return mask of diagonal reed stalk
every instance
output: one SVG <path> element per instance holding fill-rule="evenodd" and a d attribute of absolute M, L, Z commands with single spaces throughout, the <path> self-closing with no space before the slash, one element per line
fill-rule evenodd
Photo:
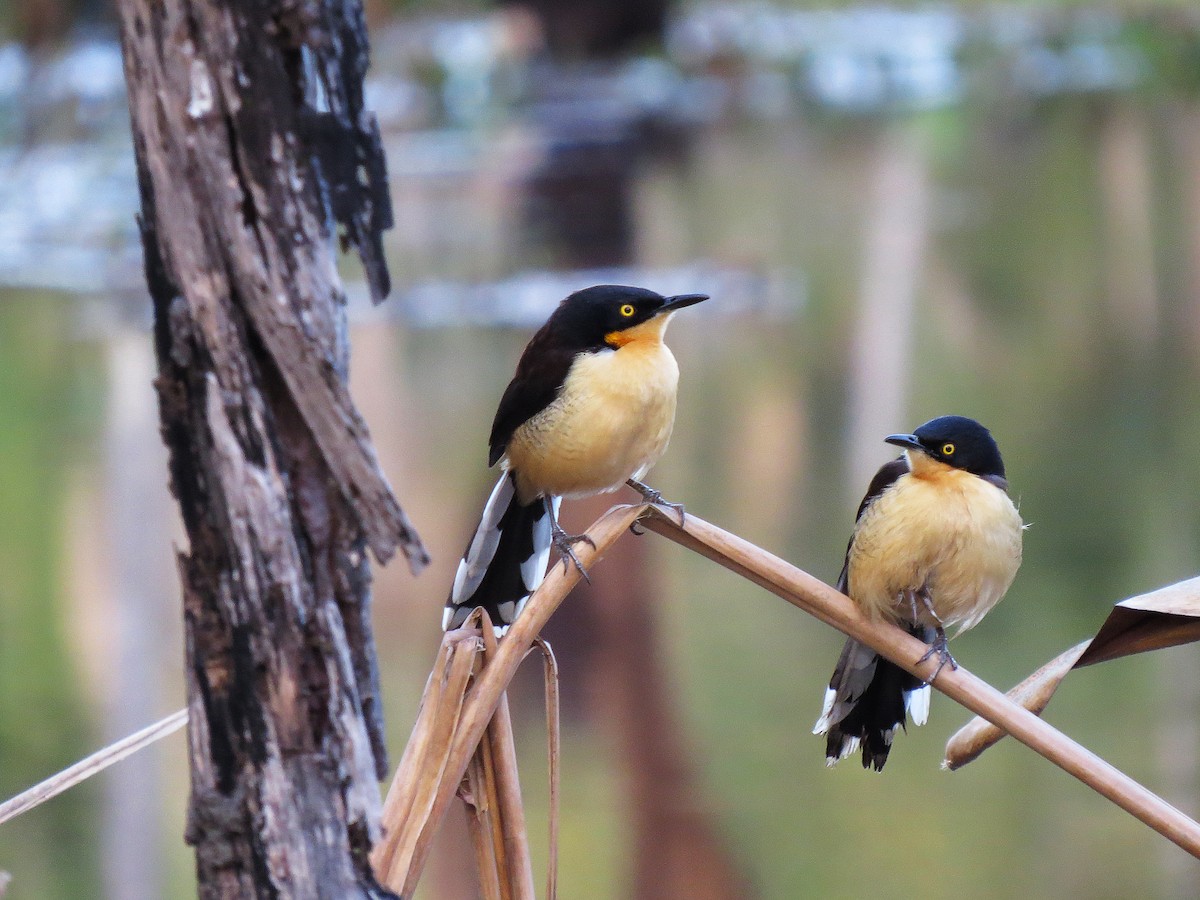
<path fill-rule="evenodd" d="M 481 648 L 479 634 L 460 629 L 444 635 L 423 696 L 417 720 L 385 801 L 382 812 L 384 835 L 372 852 L 372 864 L 380 880 L 406 897 L 417 882 L 408 872 L 416 860 L 418 877 L 432 843 L 434 827 L 448 808 L 452 792 L 442 795 L 440 791 L 448 748 L 453 738 L 477 653 Z M 463 775 L 461 770 L 452 779 L 456 787 Z"/>
<path fill-rule="evenodd" d="M 188 710 L 181 709 L 153 724 L 107 746 L 6 801 L 0 804 L 0 823 L 13 819 L 46 802 L 59 794 L 105 770 L 109 767 L 185 726 L 188 721 Z"/>
<path fill-rule="evenodd" d="M 893 624 L 869 621 L 849 598 L 789 563 L 740 538 L 689 514 L 683 526 L 657 507 L 642 522 L 645 528 L 668 538 L 732 570 L 868 646 L 916 676 L 931 680 L 939 662 L 936 658 L 919 663 L 928 647 Z M 1200 859 L 1200 824 L 960 666 L 956 670 L 946 666 L 930 683 L 942 693 L 1005 731 L 1187 851 Z"/>
<path fill-rule="evenodd" d="M 555 565 L 467 692 L 444 756 L 421 772 L 409 761 L 424 739 L 421 718 L 390 790 L 384 813 L 385 837 L 373 858 L 383 881 L 394 887 L 415 885 L 421 873 L 429 833 L 436 827 L 516 669 L 546 621 L 579 579 L 574 567 Z M 735 572 L 870 647 L 918 677 L 932 679 L 938 660 L 920 661 L 928 647 L 895 625 L 868 620 L 850 599 L 814 577 L 749 542 L 689 514 L 682 526 L 672 514 L 651 506 L 618 506 L 606 512 L 588 531 L 596 546 L 577 545 L 583 563 L 590 568 L 635 522 Z M 1133 780 L 961 667 L 943 669 L 931 683 L 942 693 L 996 725 L 1196 857 L 1200 858 L 1200 825 Z M 422 720 L 429 712 L 428 702 L 422 707 Z M 442 671 L 441 655 L 434 675 Z"/>

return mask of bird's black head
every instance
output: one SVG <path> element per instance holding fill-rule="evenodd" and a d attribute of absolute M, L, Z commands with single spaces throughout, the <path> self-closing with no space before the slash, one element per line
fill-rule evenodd
<path fill-rule="evenodd" d="M 688 294 L 665 297 L 648 289 L 618 285 L 598 285 L 574 292 L 562 301 L 548 322 L 559 340 L 581 349 L 616 347 L 640 337 L 660 336 L 669 312 L 707 300 L 707 294 Z"/>
<path fill-rule="evenodd" d="M 917 428 L 913 434 L 888 435 L 886 442 L 909 449 L 920 450 L 933 459 L 976 475 L 1005 477 L 1005 469 L 998 446 L 988 430 L 974 419 L 954 415 L 935 418 Z"/>

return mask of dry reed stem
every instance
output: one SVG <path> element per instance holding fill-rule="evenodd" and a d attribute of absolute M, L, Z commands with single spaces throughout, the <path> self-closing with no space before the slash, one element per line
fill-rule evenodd
<path fill-rule="evenodd" d="M 538 637 L 535 642 L 542 654 L 544 669 L 545 700 L 547 723 L 549 834 L 546 900 L 557 900 L 557 887 L 560 807 L 561 721 L 559 687 L 559 673 L 556 659 L 549 643 Z"/>
<path fill-rule="evenodd" d="M 501 834 L 503 828 L 495 769 L 493 741 L 495 721 L 507 708 L 506 699 L 502 697 L 492 722 L 469 762 L 465 779 L 459 786 L 457 794 L 467 807 L 469 831 L 476 858 L 476 866 L 482 897 L 486 900 L 513 900 L 509 872 Z M 465 625 L 480 624 L 483 648 L 477 659 L 477 672 L 479 663 L 486 665 L 487 653 L 495 651 L 496 639 L 491 623 L 479 610 L 474 610 Z"/>
<path fill-rule="evenodd" d="M 475 855 L 480 893 L 483 900 L 505 900 L 506 893 L 502 891 L 501 863 L 498 857 L 493 822 L 490 812 L 494 798 L 489 795 L 491 791 L 486 772 L 490 751 L 485 740 L 469 763 L 465 779 L 458 794 L 468 808 L 468 832 Z"/>
<path fill-rule="evenodd" d="M 423 719 L 430 701 L 430 686 L 415 729 L 388 793 L 383 812 L 384 837 L 371 856 L 379 881 L 407 897 L 419 881 L 433 834 L 444 815 L 513 675 L 547 620 L 581 578 L 575 568 L 556 562 L 496 649 L 496 653 L 474 680 L 449 730 L 437 733 L 435 765 L 434 742 L 425 737 Z M 646 505 L 613 507 L 587 529 L 595 547 L 580 542 L 575 549 L 582 563 L 590 569 L 611 545 L 649 509 Z M 473 630 L 462 637 L 479 647 L 478 633 Z M 461 628 L 442 639 L 444 648 L 451 637 L 466 630 Z M 418 757 L 421 746 L 429 748 Z M 433 674 L 429 684 L 437 684 Z"/>
<path fill-rule="evenodd" d="M 665 512 L 653 507 L 642 525 L 736 572 L 855 639 L 867 645 L 919 678 L 931 679 L 938 664 L 936 658 L 919 663 L 928 646 L 892 624 L 869 621 L 849 598 L 798 568 L 748 542 L 689 514 L 683 526 Z M 950 698 L 993 723 L 1193 855 L 1200 859 L 1200 825 L 1123 773 L 961 667 L 944 667 L 932 685 Z"/>
<path fill-rule="evenodd" d="M 683 526 L 656 507 L 642 522 L 643 526 L 724 566 L 868 646 L 920 678 L 931 679 L 937 669 L 937 659 L 918 662 L 929 647 L 895 625 L 868 620 L 853 601 L 825 583 L 755 545 L 689 514 Z M 1133 779 L 1023 708 L 960 666 L 956 668 L 945 667 L 931 684 L 952 700 L 995 724 L 1015 738 L 1190 853 L 1200 859 L 1200 825 Z"/>
<path fill-rule="evenodd" d="M 426 859 L 432 842 L 432 830 L 426 827 L 435 811 L 444 774 L 444 764 L 458 721 L 476 655 L 482 647 L 478 632 L 459 629 L 445 634 L 427 684 L 416 723 L 384 804 L 382 813 L 383 835 L 372 853 L 372 864 L 380 881 L 402 895 L 409 895 L 416 883 L 415 877 L 410 884 L 408 876 L 415 860 L 418 872 Z M 460 770 L 456 776 L 456 784 L 464 775 Z"/>
<path fill-rule="evenodd" d="M 472 761 L 480 776 L 480 783 L 471 785 L 472 797 L 467 801 L 474 809 L 474 814 L 486 822 L 492 845 L 489 854 L 480 858 L 480 871 L 489 866 L 494 867 L 502 900 L 534 900 L 532 866 L 518 777 L 514 738 L 506 695 L 502 695 L 500 702 Z"/>
<path fill-rule="evenodd" d="M 1042 713 L 1065 676 L 1092 642 L 1088 639 L 1067 650 L 1040 668 L 1006 693 L 1008 698 L 1036 715 Z M 1005 731 L 983 718 L 976 717 L 952 736 L 947 743 L 943 767 L 953 771 L 972 761 L 1006 735 Z"/>
<path fill-rule="evenodd" d="M 502 897 L 506 900 L 534 900 L 532 865 L 520 788 L 513 729 L 506 694 L 502 694 L 495 713 L 488 725 L 485 739 L 479 746 L 487 749 L 488 765 L 485 770 L 491 805 L 491 815 Z M 481 659 L 484 670 L 497 651 L 497 643 L 491 623 L 482 616 L 484 651 Z"/>
<path fill-rule="evenodd" d="M 644 505 L 613 507 L 587 530 L 596 546 L 576 545 L 582 562 L 590 568 L 631 525 L 641 519 L 644 526 L 720 564 L 876 650 L 917 677 L 932 678 L 938 661 L 918 662 L 928 647 L 893 624 L 869 621 L 849 598 L 785 561 L 732 534 L 689 514 L 684 525 L 659 509 Z M 1196 857 L 1200 858 L 1200 825 L 1127 776 L 961 667 L 943 669 L 932 685 L 955 701 L 995 724 Z M 432 800 L 411 816 L 424 818 L 420 829 L 427 833 L 437 825 L 517 667 L 547 620 L 580 578 L 574 567 L 554 565 L 468 692 L 440 776 L 422 772 L 422 785 L 438 780 Z M 391 872 L 406 872 L 404 894 L 418 881 L 425 855 L 386 848 L 376 858 L 391 860 Z M 399 779 L 405 768 L 403 764 L 389 794 L 384 821 L 402 805 L 392 797 L 405 797 L 414 790 Z"/>

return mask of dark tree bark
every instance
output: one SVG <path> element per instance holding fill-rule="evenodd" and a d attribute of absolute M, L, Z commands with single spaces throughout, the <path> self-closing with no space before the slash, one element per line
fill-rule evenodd
<path fill-rule="evenodd" d="M 358 0 L 119 0 L 119 11 L 142 203 L 146 274 L 153 301 L 161 429 L 169 451 L 171 486 L 181 508 L 190 546 L 178 562 L 183 586 L 192 785 L 187 840 L 195 845 L 201 897 L 386 897 L 369 870 L 368 852 L 378 830 L 378 781 L 387 770 L 370 623 L 368 548 L 383 562 L 400 546 L 415 569 L 426 557 L 377 464 L 367 431 L 348 395 L 344 295 L 336 274 L 332 229 L 360 254 L 376 301 L 389 290 L 379 234 L 392 223 L 376 122 L 362 107 L 362 79 L 367 60 L 365 32 Z"/>

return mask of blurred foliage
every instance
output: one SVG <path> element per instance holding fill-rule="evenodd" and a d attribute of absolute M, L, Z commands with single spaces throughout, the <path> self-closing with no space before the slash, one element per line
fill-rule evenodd
<path fill-rule="evenodd" d="M 67 472 L 73 449 L 83 445 L 85 417 L 79 404 L 76 348 L 69 339 L 75 309 L 65 298 L 0 292 L 0 797 L 6 798 L 82 756 L 90 742 L 79 673 L 73 662 L 62 600 L 62 549 Z M 0 832 L 0 868 L 19 869 L 13 898 L 90 896 L 97 879 L 94 806 L 98 788 L 94 783 L 5 827 Z"/>

